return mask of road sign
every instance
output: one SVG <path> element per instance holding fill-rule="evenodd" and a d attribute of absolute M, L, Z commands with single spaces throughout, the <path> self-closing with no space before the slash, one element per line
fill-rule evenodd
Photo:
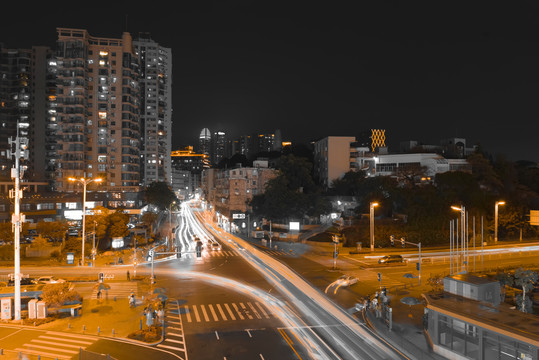
<path fill-rule="evenodd" d="M 244 219 L 246 218 L 245 213 L 234 213 L 233 215 L 232 213 L 232 218 L 235 219 Z"/>
<path fill-rule="evenodd" d="M 535 225 L 539 226 L 539 210 L 530 210 L 530 225 Z"/>

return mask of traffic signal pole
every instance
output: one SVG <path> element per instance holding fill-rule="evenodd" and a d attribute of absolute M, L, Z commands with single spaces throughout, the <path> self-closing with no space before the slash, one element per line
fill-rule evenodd
<path fill-rule="evenodd" d="M 419 285 L 421 285 L 421 242 L 417 243 L 418 244 L 406 241 L 404 237 L 402 237 L 401 240 L 402 245 L 409 244 L 418 247 L 418 253 L 419 251 L 417 268 L 418 271 Z"/>

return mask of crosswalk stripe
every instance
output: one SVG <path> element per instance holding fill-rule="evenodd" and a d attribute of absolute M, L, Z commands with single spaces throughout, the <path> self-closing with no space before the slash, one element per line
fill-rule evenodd
<path fill-rule="evenodd" d="M 78 351 L 63 349 L 61 349 L 52 347 L 44 346 L 32 344 L 26 344 L 22 346 L 27 346 L 31 348 L 32 349 L 36 348 L 40 349 L 57 351 L 66 353 L 71 354 L 77 354 L 80 352 Z"/>
<path fill-rule="evenodd" d="M 184 344 L 184 341 L 182 341 L 171 339 L 166 339 L 163 341 L 167 342 L 171 342 L 175 343 Z"/>
<path fill-rule="evenodd" d="M 251 309 L 257 318 L 259 319 L 263 318 L 261 316 L 254 307 L 251 302 L 246 303 L 248 304 L 248 305 Z"/>
<path fill-rule="evenodd" d="M 63 343 L 55 343 L 55 345 L 65 347 L 72 348 L 76 348 L 76 349 L 80 348 L 85 349 L 86 347 L 84 346 L 68 344 L 66 344 L 62 342 Z M 37 339 L 33 339 L 30 341 L 30 345 L 32 345 L 34 343 L 38 343 L 47 344 L 51 345 L 51 341 Z"/>
<path fill-rule="evenodd" d="M 166 328 L 172 330 L 177 330 L 181 331 L 182 330 L 181 326 L 180 328 L 169 326 Z"/>
<path fill-rule="evenodd" d="M 204 318 L 206 322 L 209 322 L 210 320 L 207 313 L 206 309 L 204 305 L 200 305 L 201 308 L 203 313 Z"/>
<path fill-rule="evenodd" d="M 67 337 L 72 338 L 76 338 L 88 341 L 88 336 L 83 335 L 79 335 L 70 333 L 59 332 L 55 331 L 47 331 L 46 334 L 49 335 L 56 335 L 61 336 L 65 338 Z"/>
<path fill-rule="evenodd" d="M 236 320 L 236 318 L 230 308 L 228 304 L 229 303 L 225 303 L 224 305 L 232 319 L 232 320 Z"/>
<path fill-rule="evenodd" d="M 172 336 L 184 337 L 183 336 L 183 335 L 176 333 L 167 333 L 167 335 Z"/>
<path fill-rule="evenodd" d="M 196 322 L 200 322 L 200 316 L 197 310 L 196 305 L 193 305 L 193 308 L 196 320 L 198 321 Z"/>
<path fill-rule="evenodd" d="M 242 307 L 246 314 L 249 319 L 253 319 L 253 318 L 248 311 L 248 310 L 242 301 L 240 304 L 241 308 Z"/>
<path fill-rule="evenodd" d="M 266 318 L 269 318 L 269 316 L 265 310 L 264 309 L 259 302 L 255 302 L 256 306 L 259 308 Z"/>
<path fill-rule="evenodd" d="M 185 314 L 187 318 L 188 322 L 192 322 L 192 321 L 189 310 L 187 306 L 184 306 L 185 310 Z"/>
<path fill-rule="evenodd" d="M 93 342 L 84 341 L 80 340 L 68 339 L 63 338 L 62 341 L 63 342 L 70 342 L 87 345 L 91 345 Z M 40 335 L 39 338 L 55 340 L 59 340 L 58 339 L 57 337 L 48 336 L 44 335 Z"/>
<path fill-rule="evenodd" d="M 216 313 L 214 309 L 212 304 L 209 304 L 208 306 L 211 312 L 214 319 L 214 321 L 219 321 L 219 318 L 218 318 Z"/>
<path fill-rule="evenodd" d="M 47 356 L 53 358 L 67 359 L 71 359 L 73 357 L 71 356 L 61 354 L 51 353 L 40 351 L 33 351 L 28 349 L 20 348 L 15 348 L 14 350 L 18 352 L 21 352 L 21 354 L 26 354 L 40 356 Z"/>
<path fill-rule="evenodd" d="M 216 305 L 223 319 L 223 320 L 227 321 L 227 317 L 226 317 L 224 312 L 220 304 L 218 304 Z"/>
<path fill-rule="evenodd" d="M 158 344 L 157 347 L 169 349 L 178 351 L 179 350 L 183 350 L 176 347 L 170 346 L 169 346 L 161 344 Z"/>
<path fill-rule="evenodd" d="M 245 319 L 239 310 L 237 305 L 234 302 L 232 305 L 236 311 L 236 312 L 241 320 L 244 320 Z"/>

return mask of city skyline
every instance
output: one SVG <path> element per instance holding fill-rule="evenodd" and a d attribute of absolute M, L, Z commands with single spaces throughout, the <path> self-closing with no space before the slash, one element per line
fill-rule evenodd
<path fill-rule="evenodd" d="M 147 9 L 137 10 L 136 4 L 125 2 L 113 3 L 109 9 L 68 10 L 70 6 L 38 4 L 27 12 L 24 25 L 17 23 L 14 16 L 0 26 L 6 48 L 28 48 L 32 46 L 54 46 L 57 26 L 87 29 L 92 36 L 117 38 L 125 29 L 134 36 L 146 31 L 157 42 L 173 50 L 173 126 L 172 149 L 195 144 L 201 129 L 223 130 L 232 138 L 249 133 L 270 133 L 279 127 L 285 141 L 306 142 L 326 136 L 353 136 L 361 131 L 373 128 L 385 128 L 390 151 L 394 151 L 400 141 L 413 140 L 428 144 L 437 144 L 442 138 L 465 137 L 469 146 L 478 143 L 491 155 L 504 154 L 508 159 L 539 161 L 539 149 L 534 143 L 539 124 L 534 118 L 534 100 L 537 96 L 537 70 L 535 64 L 539 58 L 535 29 L 538 24 L 536 5 L 529 2 L 510 4 L 487 2 L 435 4 L 429 2 L 360 4 L 346 3 L 330 8 L 308 3 L 260 5 L 256 8 L 247 2 L 180 4 L 178 11 L 155 10 L 159 14 L 148 17 Z M 15 5 L 7 4 L 6 11 L 17 12 Z"/>

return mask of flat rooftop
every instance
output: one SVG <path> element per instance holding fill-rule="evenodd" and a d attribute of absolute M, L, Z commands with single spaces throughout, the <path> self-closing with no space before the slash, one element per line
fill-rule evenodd
<path fill-rule="evenodd" d="M 512 309 L 510 305 L 503 303 L 497 306 L 456 295 L 446 292 L 441 293 L 426 293 L 422 295 L 427 300 L 427 308 L 484 328 L 490 328 L 494 331 L 515 338 L 521 338 L 521 340 L 539 347 L 539 317 L 535 315 Z"/>

